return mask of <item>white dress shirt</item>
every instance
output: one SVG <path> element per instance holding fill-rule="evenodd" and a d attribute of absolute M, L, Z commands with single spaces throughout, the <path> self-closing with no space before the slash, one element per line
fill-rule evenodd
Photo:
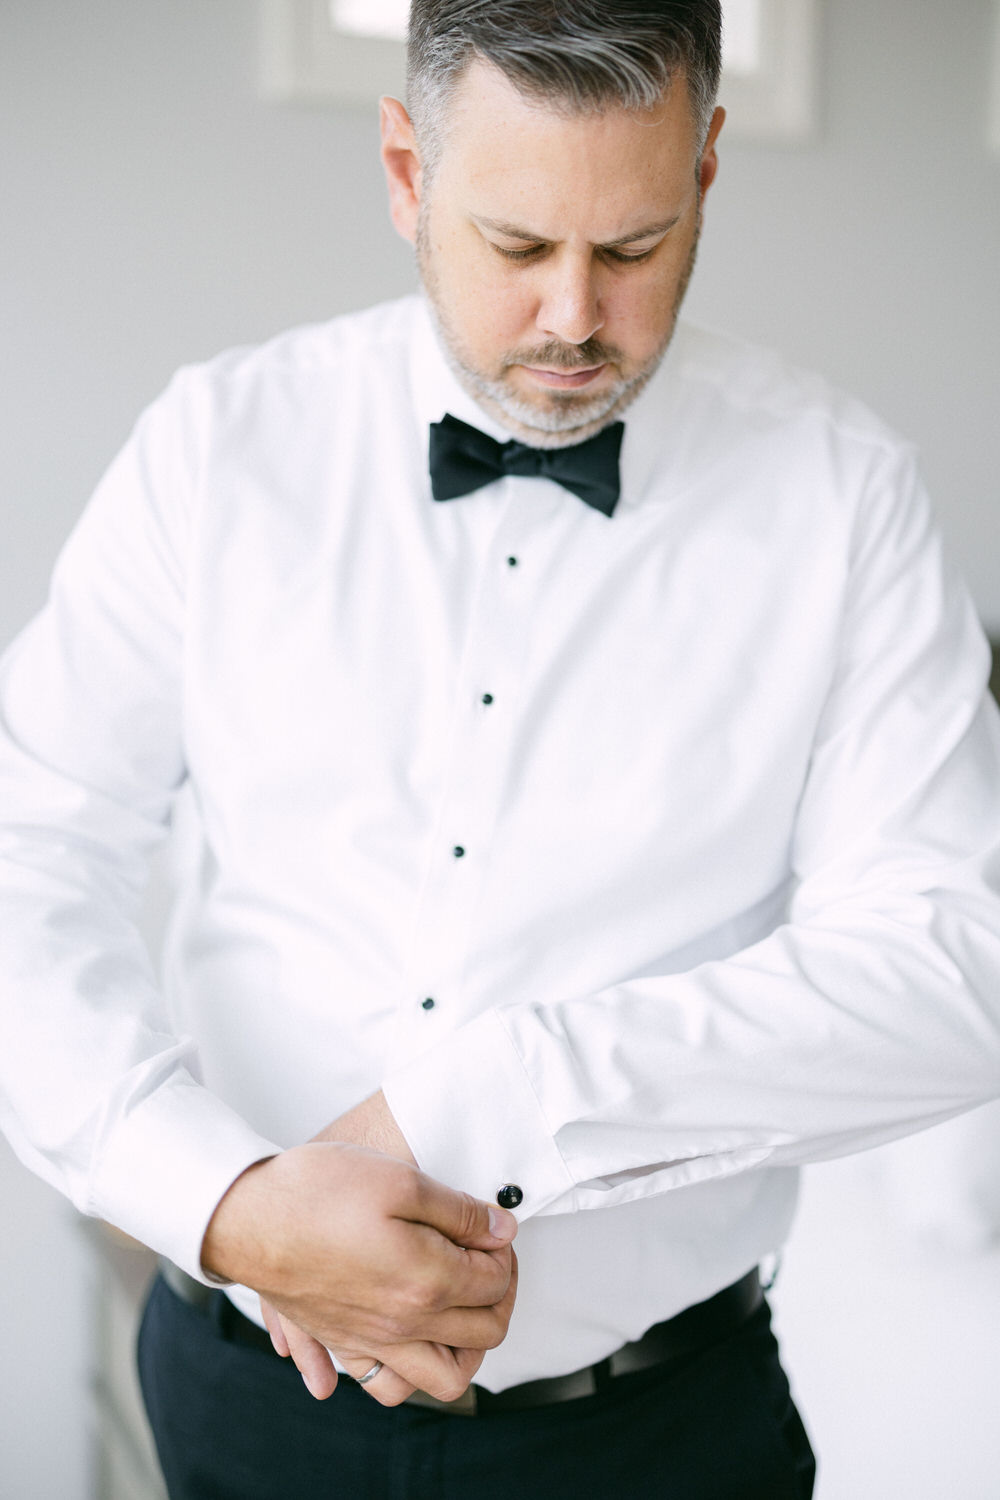
<path fill-rule="evenodd" d="M 185 370 L 141 419 L 60 557 L 50 603 L 3 659 L 0 850 L 3 1124 L 21 1158 L 86 1210 L 120 1226 L 196 1275 L 202 1234 L 218 1198 L 250 1162 L 306 1138 L 380 1085 L 422 1168 L 491 1201 L 505 1182 L 522 1186 L 519 1301 L 506 1344 L 489 1354 L 478 1378 L 491 1389 L 580 1367 L 739 1276 L 783 1240 L 792 1214 L 798 1164 L 861 1149 L 950 1116 L 997 1093 L 1000 1074 L 1000 733 L 984 692 L 989 656 L 964 590 L 942 556 L 910 450 L 862 408 L 768 354 L 682 325 L 660 371 L 626 417 L 620 507 L 609 520 L 546 479 L 507 478 L 458 501 L 432 502 L 426 468 L 428 423 L 449 412 L 503 438 L 448 372 L 422 301 L 414 297 Z M 133 924 L 147 860 L 185 783 L 200 814 L 200 862 L 179 900 L 160 984 Z M 236 1303 L 253 1317 L 257 1298 L 237 1287 Z"/>

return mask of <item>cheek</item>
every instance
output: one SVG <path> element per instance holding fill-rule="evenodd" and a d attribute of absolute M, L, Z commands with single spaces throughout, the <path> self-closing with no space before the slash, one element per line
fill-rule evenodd
<path fill-rule="evenodd" d="M 525 284 L 514 284 L 504 273 L 504 268 L 478 267 L 478 273 L 466 279 L 462 289 L 462 317 L 472 339 L 484 350 L 506 350 L 532 328 L 532 299 Z"/>
<path fill-rule="evenodd" d="M 652 279 L 643 286 L 623 287 L 618 296 L 613 299 L 608 320 L 609 326 L 613 325 L 621 342 L 628 345 L 637 355 L 653 352 L 658 348 L 670 326 L 680 277 L 673 275 Z"/>

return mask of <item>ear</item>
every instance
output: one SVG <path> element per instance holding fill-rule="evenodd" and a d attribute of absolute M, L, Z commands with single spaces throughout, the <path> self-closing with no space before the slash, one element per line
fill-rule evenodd
<path fill-rule="evenodd" d="M 398 233 L 413 244 L 416 239 L 422 181 L 422 172 L 412 123 L 403 103 L 391 97 L 383 97 L 380 101 L 381 152 L 388 188 L 391 220 Z"/>
<path fill-rule="evenodd" d="M 716 143 L 725 121 L 725 110 L 718 106 L 714 112 L 700 164 L 700 187 L 703 195 L 715 180 L 719 165 L 716 149 Z"/>

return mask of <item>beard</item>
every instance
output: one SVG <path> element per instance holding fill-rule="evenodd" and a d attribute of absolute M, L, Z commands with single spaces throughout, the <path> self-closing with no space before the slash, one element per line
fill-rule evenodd
<path fill-rule="evenodd" d="M 658 348 L 647 361 L 594 395 L 570 390 L 549 390 L 532 397 L 522 394 L 510 383 L 509 372 L 519 365 L 570 372 L 606 364 L 622 370 L 627 363 L 624 351 L 593 336 L 580 345 L 565 344 L 553 339 L 537 347 L 512 350 L 502 356 L 495 371 L 489 373 L 476 366 L 456 327 L 449 319 L 431 251 L 426 210 L 422 204 L 416 242 L 418 269 L 437 333 L 450 367 L 461 385 L 487 413 L 497 419 L 525 443 L 540 448 L 568 447 L 585 440 L 617 419 L 638 396 L 660 366 L 672 338 L 677 317 L 694 270 L 701 227 L 701 206 L 689 256 L 679 281 L 668 329 Z"/>

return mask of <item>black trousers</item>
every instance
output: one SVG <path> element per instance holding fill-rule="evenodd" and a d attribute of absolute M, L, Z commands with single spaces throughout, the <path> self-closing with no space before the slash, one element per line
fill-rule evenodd
<path fill-rule="evenodd" d="M 229 1333 L 235 1313 L 221 1292 L 206 1313 L 187 1305 L 158 1278 L 150 1294 L 139 1335 L 139 1367 L 143 1392 L 171 1500 L 501 1500 L 581 1500 L 616 1500 L 626 1495 L 661 1500 L 809 1500 L 816 1470 L 809 1442 L 791 1398 L 765 1304 L 736 1335 L 695 1356 L 654 1370 L 618 1377 L 602 1393 L 533 1410 L 467 1418 L 414 1407 L 383 1408 L 345 1376 L 327 1403 L 312 1399 L 291 1362 L 233 1341 Z"/>

